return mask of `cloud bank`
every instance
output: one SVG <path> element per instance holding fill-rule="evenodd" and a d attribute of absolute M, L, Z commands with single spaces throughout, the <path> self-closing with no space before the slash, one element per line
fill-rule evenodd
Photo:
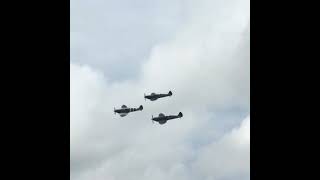
<path fill-rule="evenodd" d="M 179 179 L 183 180 L 194 179 L 216 180 L 221 179 L 250 179 L 250 79 L 250 24 L 249 1 L 245 0 L 215 1 L 204 0 L 200 1 L 183 1 L 185 19 L 179 26 L 174 28 L 174 34 L 163 39 L 159 38 L 151 47 L 144 60 L 133 61 L 129 63 L 136 63 L 135 78 L 126 78 L 118 80 L 109 75 L 125 70 L 126 64 L 131 59 L 120 61 L 120 66 L 102 66 L 98 68 L 89 59 L 103 53 L 99 53 L 83 50 L 83 57 L 73 51 L 70 55 L 88 59 L 79 61 L 73 60 L 70 65 L 70 143 L 70 171 L 72 180 L 92 180 L 109 179 L 113 180 L 138 179 Z M 152 124 L 150 115 L 167 114 L 177 114 L 180 110 L 185 116 L 181 119 L 170 121 L 164 125 Z M 134 112 L 123 118 L 113 114 L 113 108 L 124 104 L 134 108 L 142 104 L 144 108 L 143 112 Z M 164 93 L 170 90 L 174 93 L 172 97 L 152 102 L 143 100 L 143 93 L 159 92 Z M 75 46 L 79 47 L 86 42 L 86 37 L 80 36 L 71 40 L 71 50 Z M 80 28 L 74 25 L 74 29 Z"/>

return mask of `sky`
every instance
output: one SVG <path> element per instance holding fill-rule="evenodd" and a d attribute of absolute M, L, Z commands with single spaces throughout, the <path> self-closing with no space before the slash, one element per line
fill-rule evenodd
<path fill-rule="evenodd" d="M 145 180 L 164 180 L 246 180 L 250 179 L 250 0 L 90 0 L 71 0 L 70 30 L 70 180 L 77 180 Z M 151 122 L 151 115 L 156 116 L 160 113 L 167 115 L 177 115 L 180 111 L 184 114 L 183 118 L 170 121 L 163 125 Z M 123 105 L 137 108 L 140 104 L 144 107 L 143 111 L 131 113 L 124 117 L 114 114 L 114 108 L 119 108 Z M 164 98 L 155 101 L 145 101 L 142 95 L 153 93 L 168 93 L 170 89 L 174 95 Z"/>

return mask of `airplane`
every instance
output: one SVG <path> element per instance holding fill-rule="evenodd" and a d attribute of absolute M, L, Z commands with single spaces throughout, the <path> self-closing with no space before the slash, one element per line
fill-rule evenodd
<path fill-rule="evenodd" d="M 162 113 L 160 113 L 158 117 L 153 117 L 153 114 L 152 117 L 152 122 L 156 121 L 160 124 L 162 124 L 160 125 L 164 124 L 169 120 L 170 120 L 183 117 L 183 115 L 180 111 L 178 115 L 172 115 L 166 116 Z"/>
<path fill-rule="evenodd" d="M 125 105 L 122 105 L 120 109 L 115 109 L 114 107 L 114 111 L 115 115 L 117 113 L 119 113 L 121 117 L 123 117 L 127 115 L 128 113 L 136 111 L 141 111 L 143 110 L 143 106 L 141 105 L 140 104 L 139 108 L 129 108 Z"/>
<path fill-rule="evenodd" d="M 172 92 L 170 90 L 168 94 L 161 94 L 151 93 L 150 95 L 146 95 L 144 94 L 145 101 L 147 99 L 148 99 L 152 101 L 154 101 L 158 99 L 159 98 L 167 97 L 168 96 L 172 96 Z"/>

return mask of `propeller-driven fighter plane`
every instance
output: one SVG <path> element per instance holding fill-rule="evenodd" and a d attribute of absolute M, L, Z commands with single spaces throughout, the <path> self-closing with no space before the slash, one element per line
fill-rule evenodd
<path fill-rule="evenodd" d="M 158 99 L 159 98 L 167 97 L 168 96 L 172 96 L 172 92 L 170 90 L 168 94 L 160 94 L 152 93 L 149 95 L 145 95 L 144 93 L 144 98 L 147 99 L 152 100 L 150 101 L 154 101 Z"/>
<path fill-rule="evenodd" d="M 164 124 L 169 120 L 170 120 L 183 117 L 183 115 L 180 111 L 178 115 L 170 115 L 166 116 L 162 113 L 160 113 L 158 117 L 153 117 L 152 115 L 152 121 L 156 121 L 160 124 L 162 124 L 160 125 Z"/>
<path fill-rule="evenodd" d="M 136 111 L 141 111 L 143 110 L 143 106 L 141 104 L 139 108 L 129 108 L 125 105 L 122 105 L 120 109 L 115 109 L 114 107 L 114 111 L 115 115 L 116 113 L 120 114 L 121 117 L 123 117 L 127 115 L 128 113 Z"/>

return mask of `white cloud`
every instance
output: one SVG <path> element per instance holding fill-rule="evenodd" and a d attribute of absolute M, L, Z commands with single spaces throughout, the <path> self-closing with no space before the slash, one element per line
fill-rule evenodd
<path fill-rule="evenodd" d="M 250 57 L 249 0 L 215 1 L 204 0 L 200 2 L 184 1 L 184 12 L 187 19 L 171 39 L 166 38 L 161 42 L 157 42 L 143 61 L 139 61 L 136 70 L 137 74 L 135 79 L 124 79 L 119 81 L 108 75 L 118 71 L 126 71 L 119 66 L 106 67 L 102 63 L 99 69 L 90 62 L 92 56 L 86 52 L 82 55 L 78 53 L 72 53 L 73 57 L 89 58 L 81 61 L 81 65 L 76 61 L 71 62 L 70 73 L 71 79 L 70 90 L 70 133 L 71 179 L 83 180 L 108 179 L 120 180 L 125 179 L 229 179 L 249 178 L 250 117 L 243 121 L 239 128 L 232 130 L 234 126 L 239 124 L 243 117 L 237 113 L 238 109 L 244 113 L 249 113 L 250 103 Z M 156 115 L 162 112 L 166 114 L 177 114 L 180 110 L 185 116 L 181 119 L 170 121 L 166 125 L 152 124 L 150 115 Z M 131 113 L 123 118 L 113 114 L 113 108 L 123 105 L 138 107 L 141 103 L 145 109 L 141 112 Z M 173 96 L 153 102 L 143 100 L 143 93 L 160 92 L 166 92 L 173 90 Z M 70 49 L 77 48 L 86 43 L 88 37 L 74 32 Z M 73 30 L 84 27 L 79 20 Z M 91 51 L 100 46 L 92 44 Z M 115 62 L 107 58 L 106 64 Z M 161 12 L 155 19 L 161 19 Z M 99 50 L 97 57 L 104 53 Z M 167 22 L 163 19 L 156 22 Z"/>
<path fill-rule="evenodd" d="M 71 60 L 78 63 L 87 64 L 103 72 L 114 80 L 134 79 L 136 74 L 139 70 L 140 63 L 146 60 L 149 52 L 153 45 L 158 43 L 173 36 L 185 19 L 183 6 L 180 5 L 179 1 L 165 0 L 158 1 L 142 0 L 94 0 L 90 1 L 84 0 L 71 0 L 70 26 L 71 30 Z M 121 67 L 121 71 L 117 70 Z"/>
<path fill-rule="evenodd" d="M 233 179 L 231 178 L 239 179 L 239 177 L 244 177 L 249 180 L 250 176 L 250 117 L 248 117 L 244 120 L 243 120 L 240 127 L 233 130 L 218 141 L 213 143 L 206 146 L 200 150 L 198 158 L 194 165 L 197 174 L 205 179 Z"/>

